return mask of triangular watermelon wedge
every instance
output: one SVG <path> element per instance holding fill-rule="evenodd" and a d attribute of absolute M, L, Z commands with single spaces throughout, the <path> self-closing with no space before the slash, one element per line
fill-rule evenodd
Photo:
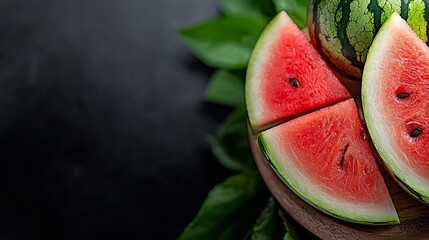
<path fill-rule="evenodd" d="M 372 139 L 376 148 L 389 171 L 405 190 L 424 203 L 429 204 L 429 48 L 398 14 L 394 13 L 383 25 L 379 31 L 369 51 L 363 74 L 362 87 L 362 100 L 365 119 Z"/>
<path fill-rule="evenodd" d="M 350 95 L 313 46 L 310 41 L 285 12 L 280 12 L 266 28 L 257 42 L 248 65 L 246 81 L 246 102 L 249 120 L 252 130 L 256 132 L 266 129 L 297 115 L 350 98 Z"/>
<path fill-rule="evenodd" d="M 299 117 L 258 134 L 260 145 L 266 157 L 279 176 L 296 194 L 319 210 L 338 218 L 356 223 L 380 225 L 399 223 L 399 219 L 384 181 L 368 143 L 363 126 L 353 99 L 350 99 Z"/>
<path fill-rule="evenodd" d="M 366 137 L 364 128 L 354 101 L 345 88 L 323 60 L 306 37 L 285 13 L 281 11 L 266 28 L 258 41 L 249 63 L 246 81 L 246 102 L 250 124 L 254 133 L 259 132 L 259 145 L 273 168 L 290 189 L 314 207 L 337 218 L 357 223 L 382 225 L 399 223 L 399 219 Z"/>

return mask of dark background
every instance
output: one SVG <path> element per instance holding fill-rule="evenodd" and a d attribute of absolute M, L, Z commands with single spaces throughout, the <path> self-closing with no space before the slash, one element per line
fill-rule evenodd
<path fill-rule="evenodd" d="M 216 15 L 218 11 L 218 0 L 102 0 L 0 0 L 0 239 L 175 239 L 197 212 L 208 191 L 229 173 L 214 160 L 205 136 L 212 133 L 229 110 L 205 103 L 202 98 L 211 70 L 195 59 L 182 43 L 175 32 L 175 28 L 189 25 Z"/>

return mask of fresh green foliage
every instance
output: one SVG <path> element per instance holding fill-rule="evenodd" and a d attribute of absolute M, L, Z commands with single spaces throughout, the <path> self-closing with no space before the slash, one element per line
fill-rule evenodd
<path fill-rule="evenodd" d="M 288 14 L 294 21 L 298 26 L 301 30 L 307 26 L 307 9 L 308 1 L 306 0 L 294 0 L 290 1 L 286 0 L 273 0 L 273 2 L 275 6 L 277 12 L 283 11 L 283 10 L 287 12 Z"/>
<path fill-rule="evenodd" d="M 250 149 L 247 130 L 247 120 L 244 108 L 240 108 L 231 113 L 218 128 L 216 135 L 208 138 L 212 148 L 213 153 L 221 164 L 230 170 L 239 171 L 250 167 L 254 167 L 252 155 Z"/>
<path fill-rule="evenodd" d="M 210 239 L 234 240 L 239 239 L 243 239 L 248 235 L 265 204 L 268 196 L 263 183 L 259 175 L 256 171 L 243 171 L 242 173 L 232 176 L 222 183 L 216 186 L 211 190 L 197 215 L 187 227 L 179 238 L 179 240 Z"/>
<path fill-rule="evenodd" d="M 179 32 L 184 42 L 193 53 L 197 57 L 206 64 L 211 67 L 229 69 L 236 69 L 245 68 L 250 57 L 253 48 L 258 38 L 268 21 L 266 17 L 258 16 L 247 17 L 243 16 L 220 16 L 192 27 L 181 29 Z"/>
<path fill-rule="evenodd" d="M 262 16 L 273 17 L 276 13 L 273 2 L 268 0 L 220 0 L 221 7 L 222 11 L 225 15 L 248 16 L 258 15 Z"/>
<path fill-rule="evenodd" d="M 232 108 L 232 112 L 218 128 L 216 134 L 208 138 L 213 153 L 220 163 L 227 168 L 238 174 L 231 177 L 211 190 L 197 215 L 179 237 L 180 240 L 195 239 L 285 239 L 289 240 L 296 239 L 292 227 L 282 213 L 273 199 L 269 200 L 268 206 L 263 210 L 269 196 L 259 175 L 256 171 L 249 145 L 247 129 L 247 115 L 245 111 L 244 90 L 245 69 L 254 46 L 262 31 L 268 22 L 277 12 L 285 10 L 300 27 L 304 28 L 306 24 L 306 10 L 307 0 L 220 0 L 222 15 L 187 28 L 183 28 L 178 31 L 183 41 L 196 57 L 210 67 L 219 68 L 212 76 L 205 92 L 205 100 Z"/>
<path fill-rule="evenodd" d="M 234 74 L 229 71 L 222 70 L 218 70 L 213 74 L 209 83 L 206 89 L 205 96 L 206 101 L 226 106 L 233 107 L 243 106 L 245 101 L 244 92 L 244 81 Z"/>
<path fill-rule="evenodd" d="M 265 240 L 280 239 L 287 234 L 285 227 L 282 224 L 282 220 L 279 215 L 277 204 L 273 198 L 271 197 L 267 206 L 262 212 L 256 223 L 253 228 L 251 238 L 253 240 Z"/>
<path fill-rule="evenodd" d="M 286 232 L 283 239 L 286 240 L 291 240 L 298 239 L 297 234 L 296 234 L 294 229 L 292 225 L 281 210 L 282 209 L 278 209 L 279 216 L 281 217 L 282 221 L 283 224 L 286 230 Z M 306 237 L 309 238 L 314 238 L 314 236 L 310 236 L 310 235 Z"/>

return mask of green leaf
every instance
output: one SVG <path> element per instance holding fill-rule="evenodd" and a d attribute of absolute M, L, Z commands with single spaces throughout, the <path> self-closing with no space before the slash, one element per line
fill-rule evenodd
<path fill-rule="evenodd" d="M 205 100 L 210 102 L 219 104 L 231 107 L 244 106 L 245 97 L 244 96 L 244 81 L 235 75 L 228 71 L 222 70 L 217 70 L 212 76 L 208 86 L 207 86 L 205 94 Z"/>
<path fill-rule="evenodd" d="M 247 17 L 241 16 L 221 16 L 196 25 L 188 28 L 180 29 L 179 32 L 184 42 L 194 55 L 207 65 L 215 68 L 234 69 L 238 69 L 245 68 L 254 46 L 258 38 L 268 21 L 267 18 L 260 16 Z"/>
<path fill-rule="evenodd" d="M 285 10 L 288 14 L 294 21 L 299 27 L 301 29 L 307 27 L 307 9 L 308 1 L 306 0 L 273 0 L 273 2 L 278 13 L 279 12 Z"/>
<path fill-rule="evenodd" d="M 290 233 L 291 232 L 287 232 L 284 237 L 283 240 L 294 240 L 297 239 L 293 237 Z"/>
<path fill-rule="evenodd" d="M 282 236 L 284 236 L 286 231 L 282 224 L 282 220 L 278 214 L 278 209 L 277 204 L 273 198 L 271 197 L 267 206 L 262 212 L 256 223 L 253 228 L 251 238 L 253 240 L 269 240 L 282 239 Z"/>
<path fill-rule="evenodd" d="M 220 0 L 220 3 L 222 11 L 225 15 L 251 16 L 258 15 L 267 16 L 265 17 L 271 18 L 275 15 L 276 11 L 272 1 L 264 0 Z"/>
<path fill-rule="evenodd" d="M 179 236 L 178 240 L 186 240 L 203 239 L 208 240 L 215 239 L 230 240 L 242 239 L 248 234 L 256 220 L 260 212 L 263 208 L 267 198 L 266 190 L 262 181 L 259 175 L 256 171 L 245 171 L 240 174 L 231 177 L 222 183 L 214 187 L 209 193 L 197 215 L 186 228 L 183 233 Z"/>
<path fill-rule="evenodd" d="M 255 167 L 249 144 L 247 129 L 247 118 L 245 110 L 240 108 L 230 114 L 219 127 L 215 137 L 211 136 L 207 139 L 211 145 L 212 152 L 221 164 L 227 168 L 234 171 L 240 171 L 247 168 L 253 168 Z"/>
<path fill-rule="evenodd" d="M 295 240 L 299 239 L 296 233 L 294 228 L 290 222 L 286 217 L 280 208 L 278 209 L 278 213 L 280 217 L 282 220 L 284 226 L 286 230 L 286 234 L 285 234 L 283 239 L 286 240 Z"/>

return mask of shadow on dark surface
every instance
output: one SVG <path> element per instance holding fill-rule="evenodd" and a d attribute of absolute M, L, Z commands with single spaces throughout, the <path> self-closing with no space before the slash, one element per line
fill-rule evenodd
<path fill-rule="evenodd" d="M 8 0 L 0 2 L 0 28 L 2 35 L 0 46 L 0 140 L 1 146 L 0 189 L 0 239 L 174 239 L 195 215 L 209 190 L 229 173 L 218 164 L 212 155 L 204 136 L 215 132 L 217 125 L 230 110 L 203 102 L 204 88 L 212 70 L 193 58 L 180 42 L 172 26 L 176 24 L 188 24 L 215 14 L 217 1 L 203 2 L 195 0 L 175 2 L 166 0 L 154 2 L 126 0 L 90 1 L 49 1 L 25 2 Z"/>

